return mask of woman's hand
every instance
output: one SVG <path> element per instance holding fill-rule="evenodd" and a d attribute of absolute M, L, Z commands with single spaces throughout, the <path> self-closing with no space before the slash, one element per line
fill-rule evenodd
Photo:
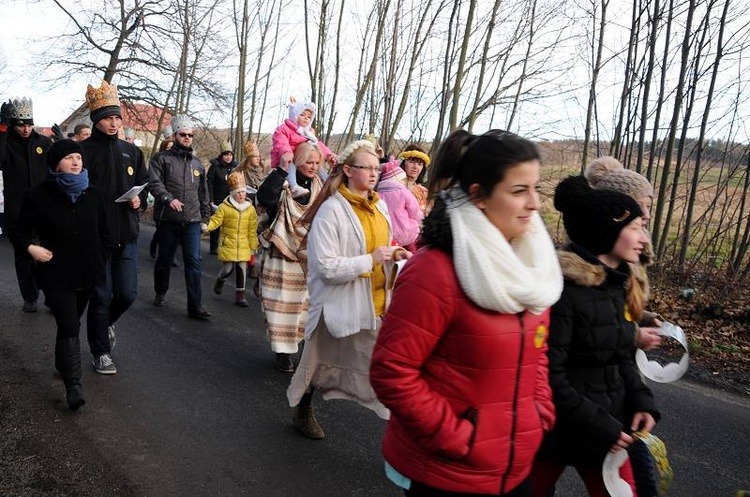
<path fill-rule="evenodd" d="M 642 412 L 636 412 L 633 418 L 631 429 L 633 431 L 641 431 L 650 432 L 653 428 L 655 426 L 656 422 L 653 417 L 650 413 L 641 411 Z"/>
<path fill-rule="evenodd" d="M 637 347 L 646 351 L 655 349 L 661 345 L 662 339 L 658 327 L 639 327 L 636 337 L 636 345 Z"/>
<path fill-rule="evenodd" d="M 374 249 L 370 254 L 372 258 L 373 262 L 373 266 L 380 264 L 386 261 L 390 261 L 393 257 L 394 249 L 393 247 L 386 246 L 382 246 Z"/>
<path fill-rule="evenodd" d="M 402 247 L 395 247 L 395 248 L 393 252 L 392 257 L 394 261 L 399 261 L 409 259 L 413 254 L 409 251 L 405 249 Z"/>
<path fill-rule="evenodd" d="M 617 441 L 611 446 L 610 451 L 612 453 L 618 452 L 619 450 L 626 449 L 629 445 L 633 443 L 633 438 L 625 432 L 621 432 Z"/>
<path fill-rule="evenodd" d="M 28 252 L 35 261 L 44 263 L 52 259 L 53 253 L 49 250 L 41 246 L 32 244 L 27 249 Z"/>

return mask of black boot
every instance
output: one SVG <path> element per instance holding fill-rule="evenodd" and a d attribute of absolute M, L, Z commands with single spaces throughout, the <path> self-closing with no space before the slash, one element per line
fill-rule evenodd
<path fill-rule="evenodd" d="M 56 341 L 55 358 L 56 365 L 60 368 L 66 390 L 66 396 L 68 405 L 71 410 L 76 410 L 80 407 L 85 404 L 81 382 L 81 362 L 80 343 L 79 338 L 61 339 Z"/>

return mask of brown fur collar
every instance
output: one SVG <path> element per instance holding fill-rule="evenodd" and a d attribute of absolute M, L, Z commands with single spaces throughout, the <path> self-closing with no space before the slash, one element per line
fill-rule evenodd
<path fill-rule="evenodd" d="M 582 286 L 599 286 L 603 284 L 607 277 L 605 268 L 601 265 L 596 265 L 586 261 L 578 255 L 569 251 L 557 250 L 558 257 L 564 278 L 572 281 Z"/>

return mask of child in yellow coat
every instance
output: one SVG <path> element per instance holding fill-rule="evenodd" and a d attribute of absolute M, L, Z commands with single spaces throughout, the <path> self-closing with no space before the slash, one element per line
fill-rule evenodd
<path fill-rule="evenodd" d="M 249 307 L 245 295 L 245 284 L 248 264 L 258 247 L 257 226 L 257 214 L 252 204 L 246 200 L 246 186 L 243 174 L 238 172 L 232 172 L 227 179 L 230 194 L 220 205 L 211 218 L 208 227 L 209 232 L 221 227 L 221 233 L 219 241 L 218 258 L 223 264 L 214 287 L 214 291 L 217 295 L 222 293 L 224 282 L 235 270 L 236 286 L 236 295 L 235 304 L 241 307 Z"/>

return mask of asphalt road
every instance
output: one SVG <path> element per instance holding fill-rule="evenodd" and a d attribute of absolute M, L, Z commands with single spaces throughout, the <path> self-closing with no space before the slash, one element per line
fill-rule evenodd
<path fill-rule="evenodd" d="M 234 307 L 231 280 L 225 287 L 224 296 L 215 296 L 211 290 L 219 266 L 204 242 L 203 305 L 214 314 L 209 323 L 187 319 L 182 267 L 173 269 L 172 284 L 164 309 L 151 306 L 153 262 L 146 251 L 152 228 L 144 224 L 141 239 L 139 299 L 117 325 L 118 343 L 113 355 L 119 371 L 116 376 L 99 376 L 85 363 L 83 382 L 88 403 L 75 415 L 65 408 L 63 386 L 53 375 L 54 321 L 49 311 L 23 315 L 12 263 L 12 251 L 7 241 L 0 241 L 0 347 L 23 373 L 31 401 L 37 403 L 44 423 L 53 418 L 80 444 L 113 469 L 115 474 L 135 495 L 391 496 L 402 495 L 385 479 L 379 445 L 386 424 L 373 413 L 345 400 L 316 403 L 319 420 L 328 434 L 324 441 L 308 441 L 294 431 L 285 394 L 290 376 L 274 369 L 258 301 L 250 294 L 251 308 Z M 750 489 L 750 399 L 682 381 L 672 385 L 653 385 L 664 417 L 655 433 L 666 442 L 675 477 L 670 496 L 731 497 L 737 489 Z M 557 496 L 576 496 L 584 493 L 576 477 L 568 472 L 558 486 Z"/>

